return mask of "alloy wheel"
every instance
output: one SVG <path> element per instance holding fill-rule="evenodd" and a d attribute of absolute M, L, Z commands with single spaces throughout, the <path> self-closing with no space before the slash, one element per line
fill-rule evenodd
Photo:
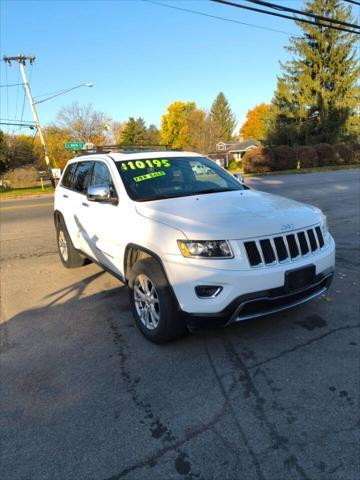
<path fill-rule="evenodd" d="M 135 307 L 142 324 L 149 330 L 154 330 L 159 325 L 160 319 L 160 305 L 158 295 L 155 287 L 150 279 L 145 274 L 140 274 L 135 279 L 133 291 Z"/>

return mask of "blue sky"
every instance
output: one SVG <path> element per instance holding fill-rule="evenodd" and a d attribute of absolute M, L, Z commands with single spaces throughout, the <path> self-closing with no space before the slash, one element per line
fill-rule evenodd
<path fill-rule="evenodd" d="M 289 56 L 284 48 L 288 43 L 288 35 L 197 15 L 152 4 L 141 0 L 97 1 L 33 1 L 1 0 L 1 55 L 36 54 L 36 62 L 32 68 L 31 83 L 34 96 L 88 82 L 94 82 L 94 88 L 81 88 L 62 96 L 39 105 L 38 111 L 42 125 L 54 121 L 59 108 L 75 101 L 84 104 L 91 102 L 96 109 L 106 112 L 115 120 L 124 121 L 130 116 L 142 116 L 148 124 L 153 123 L 159 126 L 161 117 L 170 103 L 176 100 L 195 101 L 199 107 L 208 109 L 219 91 L 224 91 L 240 123 L 244 120 L 247 110 L 262 102 L 270 102 L 276 83 L 276 77 L 279 72 L 279 60 L 283 61 Z M 297 33 L 297 27 L 289 21 L 232 8 L 202 0 L 163 0 L 162 3 L 292 33 Z M 21 88 L 1 88 L 1 118 L 20 118 L 23 95 Z M 1 61 L 1 84 L 18 82 L 18 64 L 7 68 Z M 24 120 L 33 120 L 26 101 L 24 113 Z M 300 7 L 302 2 L 297 0 L 286 0 L 285 4 Z"/>

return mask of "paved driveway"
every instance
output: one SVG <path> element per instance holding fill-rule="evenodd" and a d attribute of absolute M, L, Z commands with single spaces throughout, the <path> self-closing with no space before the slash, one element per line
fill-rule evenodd
<path fill-rule="evenodd" d="M 358 406 L 359 390 L 359 253 L 360 223 L 359 219 L 360 181 L 359 170 L 305 175 L 257 177 L 248 181 L 252 187 L 284 195 L 317 205 L 327 213 L 331 229 L 337 242 L 337 271 L 330 293 L 292 311 L 261 319 L 241 323 L 230 328 L 201 332 L 165 346 L 156 346 L 145 340 L 134 327 L 125 287 L 94 265 L 71 271 L 63 269 L 56 254 L 50 199 L 19 200 L 1 203 L 1 263 L 2 297 L 0 421 L 1 462 L 0 475 L 1 480 L 39 479 L 154 480 L 186 479 L 273 480 L 358 480 L 360 471 Z"/>

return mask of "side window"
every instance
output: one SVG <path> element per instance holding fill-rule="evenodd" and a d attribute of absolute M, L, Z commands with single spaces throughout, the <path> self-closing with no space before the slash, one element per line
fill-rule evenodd
<path fill-rule="evenodd" d="M 68 188 L 72 188 L 72 177 L 76 167 L 77 163 L 72 163 L 67 166 L 65 171 L 62 177 L 61 184 L 61 186 Z"/>
<path fill-rule="evenodd" d="M 110 193 L 111 197 L 117 197 L 115 186 L 114 186 L 110 171 L 105 163 L 97 161 L 94 166 L 90 185 L 92 186 L 105 185 L 109 185 Z"/>
<path fill-rule="evenodd" d="M 91 161 L 78 162 L 76 170 L 73 177 L 72 186 L 75 191 L 81 193 L 85 194 L 90 181 L 93 162 Z"/>

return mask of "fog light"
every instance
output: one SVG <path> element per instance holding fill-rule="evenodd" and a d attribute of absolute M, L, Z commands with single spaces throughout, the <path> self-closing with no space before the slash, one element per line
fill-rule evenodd
<path fill-rule="evenodd" d="M 207 286 L 196 286 L 195 289 L 196 295 L 200 298 L 213 298 L 217 296 L 222 290 L 223 288 L 220 286 L 211 286 L 205 285 Z"/>

